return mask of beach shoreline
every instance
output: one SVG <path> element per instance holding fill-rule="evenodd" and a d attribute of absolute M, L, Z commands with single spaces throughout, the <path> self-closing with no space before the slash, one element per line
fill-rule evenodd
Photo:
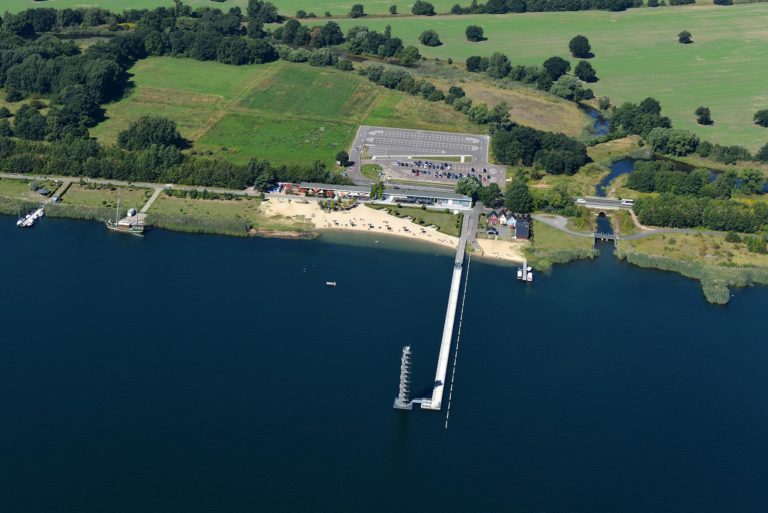
<path fill-rule="evenodd" d="M 402 240 L 411 240 L 433 244 L 454 250 L 458 247 L 458 238 L 440 232 L 434 227 L 422 226 L 404 218 L 392 216 L 383 210 L 366 208 L 363 204 L 346 211 L 325 211 L 315 202 L 304 202 L 289 198 L 273 198 L 263 203 L 261 207 L 266 215 L 287 218 L 299 218 L 312 224 L 317 231 L 372 233 L 379 235 L 396 237 Z M 526 260 L 524 249 L 530 244 L 526 241 L 516 241 L 485 239 L 477 239 L 481 252 L 472 254 L 484 260 L 501 263 L 522 263 Z"/>

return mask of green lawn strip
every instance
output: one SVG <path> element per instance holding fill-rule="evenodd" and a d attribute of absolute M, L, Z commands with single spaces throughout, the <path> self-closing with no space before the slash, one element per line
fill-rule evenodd
<path fill-rule="evenodd" d="M 458 237 L 460 232 L 461 215 L 453 214 L 449 212 L 423 209 L 415 207 L 394 207 L 368 204 L 368 208 L 381 209 L 386 209 L 390 215 L 403 218 L 407 217 L 411 217 L 413 223 L 422 226 L 427 227 L 433 225 L 437 226 L 437 231 L 451 236 Z"/>
<path fill-rule="evenodd" d="M 364 177 L 370 180 L 377 181 L 381 179 L 380 173 L 382 169 L 381 165 L 375 164 L 363 164 L 361 171 Z"/>

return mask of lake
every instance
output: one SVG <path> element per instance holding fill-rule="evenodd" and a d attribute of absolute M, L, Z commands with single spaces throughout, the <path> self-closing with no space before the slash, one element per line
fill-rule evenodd
<path fill-rule="evenodd" d="M 528 285 L 515 280 L 515 269 L 472 259 L 449 427 L 444 429 L 445 412 L 393 411 L 402 345 L 412 344 L 414 396 L 429 393 L 435 369 L 452 267 L 450 251 L 362 235 L 332 234 L 313 241 L 227 238 L 153 231 L 141 239 L 107 232 L 100 224 L 47 219 L 28 232 L 17 229 L 12 217 L 0 217 L 0 303 L 3 325 L 0 347 L 0 511 L 9 512 L 135 513 L 141 512 L 490 512 L 494 511 L 585 512 L 762 512 L 768 502 L 768 344 L 763 319 L 768 307 L 768 288 L 740 289 L 726 308 L 707 305 L 696 282 L 673 274 L 636 268 L 616 260 L 605 245 L 599 259 L 558 266 Z"/>

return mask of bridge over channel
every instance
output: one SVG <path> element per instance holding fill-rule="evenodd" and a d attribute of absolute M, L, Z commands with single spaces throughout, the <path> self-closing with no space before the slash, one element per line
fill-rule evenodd
<path fill-rule="evenodd" d="M 633 202 L 630 200 L 623 200 L 615 198 L 595 197 L 586 196 L 577 198 L 574 201 L 575 205 L 578 206 L 590 209 L 609 210 L 633 210 Z"/>

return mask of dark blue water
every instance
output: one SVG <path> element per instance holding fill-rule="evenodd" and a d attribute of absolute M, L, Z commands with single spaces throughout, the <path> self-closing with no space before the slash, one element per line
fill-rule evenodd
<path fill-rule="evenodd" d="M 596 187 L 596 193 L 598 197 L 606 197 L 606 189 L 614 179 L 624 174 L 630 173 L 634 168 L 635 159 L 626 158 L 620 160 L 614 161 L 611 165 L 609 174 L 600 181 Z"/>
<path fill-rule="evenodd" d="M 596 137 L 603 136 L 609 133 L 611 125 L 610 120 L 606 119 L 602 115 L 598 110 L 591 107 L 583 106 L 579 106 L 594 120 L 594 124 L 592 130 L 592 134 Z"/>
<path fill-rule="evenodd" d="M 768 347 L 762 319 L 768 306 L 768 288 L 742 289 L 725 309 L 707 305 L 696 282 L 671 274 L 635 268 L 619 262 L 607 252 L 597 260 L 560 266 L 527 287 L 515 280 L 515 269 L 472 261 L 449 429 L 444 431 L 445 412 L 394 412 L 401 345 L 414 345 L 414 388 L 428 388 L 433 377 L 452 265 L 451 254 L 429 248 L 403 252 L 398 243 L 355 238 L 356 246 L 321 241 L 244 240 L 153 231 L 142 240 L 105 232 L 100 225 L 46 219 L 32 231 L 17 231 L 11 218 L 0 218 L 0 305 L 3 323 L 0 363 L 0 512 L 31 512 L 392 512 L 536 511 L 541 512 L 763 512 L 768 501 Z M 323 286 L 331 278 L 339 283 L 335 290 Z"/>

